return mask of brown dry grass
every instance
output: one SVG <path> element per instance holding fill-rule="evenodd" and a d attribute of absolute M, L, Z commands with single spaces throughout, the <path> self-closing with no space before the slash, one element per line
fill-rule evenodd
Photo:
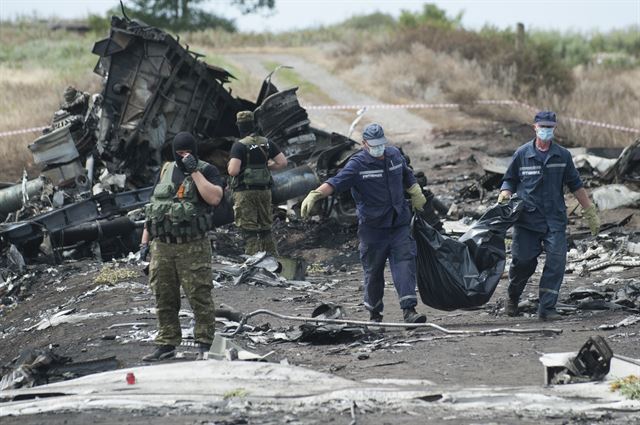
<path fill-rule="evenodd" d="M 562 116 L 569 116 L 581 119 L 607 123 L 640 129 L 640 69 L 622 70 L 617 71 L 598 69 L 576 71 L 577 79 L 577 86 L 572 94 L 563 98 L 556 95 L 542 95 L 541 106 L 548 105 L 559 112 L 560 128 L 575 144 L 583 146 L 616 146 L 623 147 L 629 145 L 633 140 L 639 138 L 640 134 L 605 129 L 561 120 Z"/>
<path fill-rule="evenodd" d="M 465 103 L 481 99 L 513 99 L 523 101 L 544 109 L 552 109 L 558 112 L 560 121 L 559 132 L 573 146 L 627 146 L 639 135 L 562 121 L 562 117 L 573 117 L 636 128 L 640 128 L 640 69 L 620 70 L 615 71 L 595 68 L 574 71 L 576 86 L 572 93 L 564 96 L 540 90 L 539 95 L 528 98 L 515 96 L 513 90 L 516 73 L 515 67 L 498 69 L 464 58 L 458 53 L 437 52 L 415 41 L 411 46 L 381 54 L 370 46 L 365 49 L 359 49 L 355 46 L 337 49 L 333 55 L 332 70 L 348 80 L 351 84 L 388 102 L 399 103 L 439 103 L 444 102 Z M 442 110 L 423 110 L 420 114 L 433 121 L 437 130 L 450 131 L 470 129 L 494 120 L 532 122 L 533 113 L 521 107 L 484 106 L 466 108 L 462 111 Z"/>
<path fill-rule="evenodd" d="M 99 90 L 99 79 L 91 74 L 78 75 L 72 79 L 44 69 L 14 69 L 0 66 L 0 90 L 3 94 L 0 106 L 0 130 L 5 131 L 44 126 L 49 124 L 54 113 L 62 100 L 62 94 L 66 86 L 71 84 L 86 91 L 95 92 Z M 0 156 L 6 160 L 1 173 L 3 180 L 14 180 L 20 177 L 25 167 L 32 178 L 38 171 L 33 163 L 31 154 L 26 145 L 31 143 L 41 134 L 37 132 L 24 133 L 0 138 Z"/>
<path fill-rule="evenodd" d="M 0 109 L 0 132 L 44 126 L 49 124 L 62 99 L 63 90 L 70 84 L 86 91 L 97 92 L 100 86 L 100 78 L 92 72 L 97 57 L 91 54 L 91 46 L 98 36 L 82 36 L 60 32 L 52 32 L 43 25 L 13 25 L 3 22 L 0 31 Z M 30 177 L 34 177 L 38 171 L 32 161 L 32 155 L 27 148 L 41 133 L 36 132 L 0 137 L 0 155 L 4 160 L 4 165 L 0 171 L 0 180 L 11 181 L 20 177 L 24 168 L 28 170 Z"/>

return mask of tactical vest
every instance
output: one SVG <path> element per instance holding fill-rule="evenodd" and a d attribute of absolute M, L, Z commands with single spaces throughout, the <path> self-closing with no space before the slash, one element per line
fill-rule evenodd
<path fill-rule="evenodd" d="M 176 187 L 172 180 L 172 176 L 176 166 L 175 162 L 165 164 L 162 169 L 160 179 L 154 190 L 149 203 L 145 208 L 146 220 L 146 227 L 152 238 L 174 237 L 187 241 L 203 237 L 207 231 L 213 229 L 213 217 L 210 207 L 199 199 L 197 188 L 191 175 L 185 177 L 184 181 Z M 203 172 L 207 163 L 198 160 L 197 170 Z"/>
<path fill-rule="evenodd" d="M 241 170 L 238 176 L 232 177 L 231 182 L 231 188 L 235 189 L 239 188 L 256 190 L 267 189 L 271 186 L 272 181 L 272 177 L 267 165 L 268 161 L 268 141 L 266 138 L 252 134 L 240 140 L 239 143 L 242 143 L 246 148 L 246 152 L 244 164 L 244 169 Z M 250 164 L 249 160 L 250 153 L 253 149 L 257 149 L 263 153 L 265 159 L 264 163 L 258 164 Z"/>

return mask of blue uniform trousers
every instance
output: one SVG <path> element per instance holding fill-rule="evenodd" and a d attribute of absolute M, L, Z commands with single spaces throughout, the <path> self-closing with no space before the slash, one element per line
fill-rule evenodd
<path fill-rule="evenodd" d="M 383 309 L 384 281 L 384 269 L 387 258 L 389 261 L 393 280 L 399 299 L 401 309 L 413 308 L 417 305 L 416 288 L 416 244 L 410 232 L 409 224 L 391 228 L 374 228 L 361 224 L 358 229 L 360 256 L 364 272 L 364 304 L 367 310 L 381 313 Z"/>
<path fill-rule="evenodd" d="M 529 279 L 535 271 L 537 264 L 537 259 L 544 249 L 546 259 L 539 285 L 539 305 L 538 314 L 542 316 L 555 309 L 560 287 L 563 280 L 566 262 L 567 244 L 565 230 L 557 231 L 537 232 L 518 226 L 513 226 L 512 261 L 509 273 L 509 281 L 508 294 L 511 299 L 519 299 Z"/>

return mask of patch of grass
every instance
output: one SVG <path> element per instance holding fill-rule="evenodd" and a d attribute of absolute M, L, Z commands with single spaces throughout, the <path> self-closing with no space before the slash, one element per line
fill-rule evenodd
<path fill-rule="evenodd" d="M 208 64 L 223 68 L 232 74 L 236 78 L 231 80 L 225 86 L 232 90 L 233 94 L 236 96 L 251 100 L 257 97 L 261 82 L 255 79 L 244 69 L 225 57 L 223 53 L 209 46 L 196 44 L 197 45 L 191 45 L 193 50 L 206 56 L 201 59 Z"/>
<path fill-rule="evenodd" d="M 125 268 L 119 267 L 116 265 L 108 264 L 103 266 L 97 276 L 95 277 L 94 282 L 98 285 L 109 285 L 111 286 L 123 281 L 131 280 L 139 276 L 139 273 L 133 270 Z"/>
<path fill-rule="evenodd" d="M 613 392 L 618 391 L 624 396 L 632 400 L 640 400 L 640 377 L 634 375 L 630 375 L 624 378 L 619 379 L 610 384 L 610 390 Z"/>
<path fill-rule="evenodd" d="M 293 69 L 282 68 L 277 71 L 276 78 L 286 86 L 286 88 L 295 86 L 299 88 L 298 93 L 299 96 L 309 101 L 317 102 L 323 104 L 331 104 L 335 102 L 332 99 L 322 91 L 319 87 L 305 79 Z M 272 71 L 282 64 L 271 61 L 265 61 L 261 63 L 267 70 Z"/>
<path fill-rule="evenodd" d="M 223 394 L 223 398 L 226 400 L 233 398 L 243 398 L 247 396 L 249 394 L 247 390 L 243 388 L 238 388 L 231 390 L 227 391 Z"/>

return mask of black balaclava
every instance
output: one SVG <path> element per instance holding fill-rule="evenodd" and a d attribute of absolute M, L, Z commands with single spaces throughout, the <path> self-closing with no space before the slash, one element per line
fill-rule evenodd
<path fill-rule="evenodd" d="M 177 165 L 181 171 L 186 172 L 183 165 L 181 156 L 177 154 L 177 150 L 189 150 L 196 160 L 198 160 L 197 143 L 195 139 L 191 133 L 187 132 L 178 132 L 174 137 L 172 144 L 173 153 L 174 159 Z"/>

